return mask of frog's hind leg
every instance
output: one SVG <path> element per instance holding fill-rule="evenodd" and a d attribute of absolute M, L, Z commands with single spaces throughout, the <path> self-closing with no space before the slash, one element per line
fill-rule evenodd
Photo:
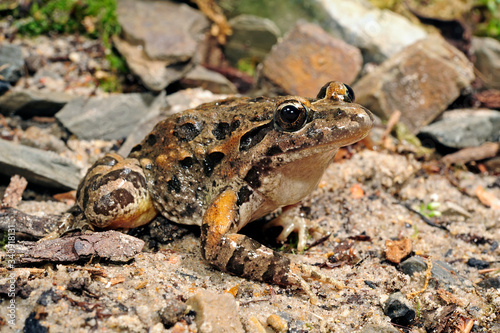
<path fill-rule="evenodd" d="M 339 289 L 343 287 L 341 283 L 320 273 L 311 266 L 293 263 L 287 258 L 244 235 L 238 234 L 236 226 L 238 221 L 237 194 L 232 190 L 228 189 L 218 196 L 208 208 L 203 218 L 201 239 L 203 256 L 212 264 L 221 270 L 254 280 L 285 286 L 298 286 L 306 292 L 313 303 L 318 300 L 305 279 L 312 279 L 333 284 Z"/>
<path fill-rule="evenodd" d="M 128 229 L 137 227 L 148 223 L 157 215 L 157 211 L 154 207 L 147 188 L 147 180 L 138 160 L 131 158 L 123 158 L 117 154 L 107 154 L 93 165 L 87 172 L 77 191 L 77 203 L 84 213 L 89 222 L 95 227 L 109 229 Z"/>

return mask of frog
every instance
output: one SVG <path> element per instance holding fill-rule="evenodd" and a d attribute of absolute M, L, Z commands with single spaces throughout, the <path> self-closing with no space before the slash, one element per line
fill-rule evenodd
<path fill-rule="evenodd" d="M 339 148 L 354 143 L 366 137 L 373 125 L 373 116 L 369 110 L 355 102 L 353 89 L 341 82 L 331 81 L 323 86 L 315 98 L 292 96 L 264 97 L 232 97 L 199 106 L 165 118 L 124 158 L 114 153 L 107 154 L 90 167 L 77 189 L 76 202 L 90 224 L 98 229 L 130 229 L 145 225 L 159 215 L 175 223 L 200 226 L 201 254 L 206 261 L 220 270 L 248 279 L 289 287 L 298 287 L 307 293 L 312 301 L 316 298 L 307 280 L 318 280 L 334 284 L 340 290 L 343 284 L 327 276 L 311 266 L 295 263 L 286 256 L 239 232 L 246 225 L 280 209 L 283 213 L 269 224 L 284 228 L 278 238 L 284 240 L 294 231 L 298 232 L 299 250 L 304 249 L 306 241 L 306 221 L 299 212 L 301 200 L 315 189 Z"/>

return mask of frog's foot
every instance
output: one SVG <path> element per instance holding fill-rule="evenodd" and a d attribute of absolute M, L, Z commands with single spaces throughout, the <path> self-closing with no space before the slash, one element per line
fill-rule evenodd
<path fill-rule="evenodd" d="M 284 243 L 292 232 L 298 232 L 298 238 L 297 249 L 300 253 L 304 251 L 306 247 L 307 236 L 306 227 L 307 221 L 301 214 L 299 205 L 292 205 L 290 206 L 284 207 L 282 213 L 277 217 L 268 223 L 264 226 L 264 230 L 268 229 L 272 227 L 282 227 L 283 229 L 279 236 L 275 239 L 279 242 Z"/>
<path fill-rule="evenodd" d="M 237 196 L 233 190 L 227 190 L 216 198 L 208 208 L 203 219 L 201 239 L 202 254 L 206 260 L 221 270 L 250 279 L 285 286 L 298 286 L 308 294 L 312 303 L 316 303 L 317 299 L 306 280 L 316 280 L 334 284 L 337 288 L 341 288 L 342 284 L 320 273 L 313 267 L 301 264 L 292 263 L 289 259 L 252 239 L 244 235 L 238 234 L 236 227 L 238 219 Z"/>
<path fill-rule="evenodd" d="M 124 158 L 115 153 L 106 155 L 94 163 L 87 173 L 77 190 L 77 203 L 84 211 L 86 219 L 95 227 L 105 229 L 131 229 L 148 223 L 157 215 L 157 211 L 153 204 L 147 188 L 147 180 L 143 170 L 138 160 L 131 158 Z"/>

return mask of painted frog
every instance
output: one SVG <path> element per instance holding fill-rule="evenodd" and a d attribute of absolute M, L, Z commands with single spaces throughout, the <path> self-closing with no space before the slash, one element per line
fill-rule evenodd
<path fill-rule="evenodd" d="M 328 82 L 314 99 L 291 96 L 272 98 L 231 98 L 207 104 L 176 114 L 161 121 L 145 139 L 133 149 L 128 158 L 123 158 L 116 154 L 109 154 L 96 162 L 89 170 L 77 190 L 77 203 L 90 223 L 99 228 L 133 228 L 148 223 L 159 213 L 175 223 L 201 225 L 201 253 L 207 261 L 221 270 L 251 279 L 286 286 L 297 285 L 314 298 L 305 279 L 316 279 L 341 285 L 307 265 L 295 264 L 286 257 L 260 244 L 247 236 L 238 233 L 246 224 L 283 207 L 283 213 L 271 224 L 284 226 L 280 239 L 285 239 L 294 229 L 299 231 L 299 251 L 305 247 L 305 224 L 299 213 L 296 204 L 314 189 L 339 147 L 351 144 L 365 137 L 371 128 L 373 119 L 370 111 L 354 103 L 354 95 L 351 88 L 339 82 Z"/>

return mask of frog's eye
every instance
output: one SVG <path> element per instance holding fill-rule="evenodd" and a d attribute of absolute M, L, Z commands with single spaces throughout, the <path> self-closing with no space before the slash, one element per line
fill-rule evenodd
<path fill-rule="evenodd" d="M 342 101 L 352 103 L 355 101 L 355 97 L 354 92 L 352 88 L 346 84 L 339 82 L 335 81 L 331 81 L 324 85 L 320 90 L 317 96 L 317 99 L 331 99 L 335 101 Z"/>
<path fill-rule="evenodd" d="M 355 95 L 353 90 L 349 85 L 345 84 L 344 85 L 346 89 L 345 97 L 344 101 L 348 102 L 352 102 L 351 103 L 355 101 Z"/>
<path fill-rule="evenodd" d="M 275 123 L 279 128 L 283 130 L 292 132 L 301 129 L 306 122 L 308 114 L 308 109 L 301 103 L 297 101 L 287 101 L 280 104 L 277 108 L 274 115 L 274 119 Z"/>

